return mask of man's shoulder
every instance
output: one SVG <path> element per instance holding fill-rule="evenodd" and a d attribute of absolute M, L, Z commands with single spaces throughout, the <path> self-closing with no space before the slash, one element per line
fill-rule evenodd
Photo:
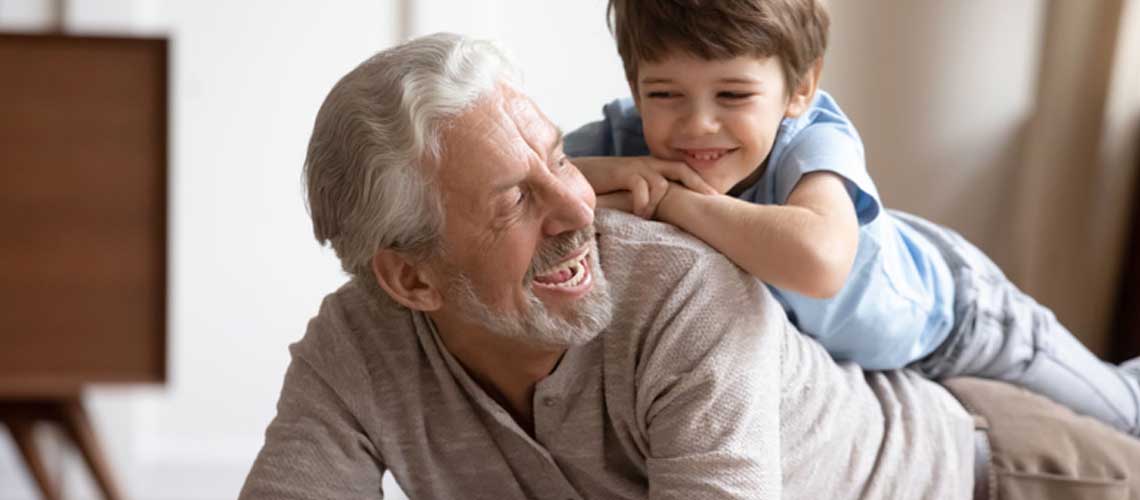
<path fill-rule="evenodd" d="M 740 277 L 741 271 L 725 257 L 699 239 L 672 225 L 660 222 L 645 220 L 622 211 L 602 209 L 597 211 L 595 223 L 598 235 L 601 266 L 611 284 L 621 284 L 630 280 L 657 278 L 652 281 L 636 282 L 637 287 L 649 288 L 671 278 L 676 279 L 692 271 L 695 266 L 713 266 L 728 277 Z"/>
<path fill-rule="evenodd" d="M 669 225 L 646 221 L 624 213 L 602 212 L 598 217 L 600 260 L 615 301 L 615 317 L 602 338 L 605 346 L 605 380 L 609 415 L 620 429 L 635 429 L 634 440 L 647 447 L 651 441 L 667 449 L 677 441 L 695 438 L 696 429 L 687 425 L 712 414 L 713 421 L 734 412 L 736 416 L 748 414 L 748 422 L 765 421 L 745 432 L 773 430 L 777 427 L 766 423 L 777 418 L 782 344 L 790 331 L 785 316 L 764 285 L 700 240 Z"/>
<path fill-rule="evenodd" d="M 324 298 L 317 314 L 309 321 L 304 337 L 289 348 L 293 357 L 301 359 L 318 372 L 333 372 L 365 370 L 365 365 L 387 359 L 395 351 L 414 349 L 417 343 L 413 312 L 381 296 L 383 292 L 373 291 L 356 280 L 351 280 Z"/>
<path fill-rule="evenodd" d="M 697 238 L 671 225 L 649 221 L 618 211 L 599 211 L 596 224 L 599 235 L 599 259 L 615 303 L 615 323 L 611 326 L 621 339 L 610 339 L 645 355 L 650 353 L 643 350 L 647 345 L 677 344 L 671 348 L 696 357 L 715 344 L 736 341 L 729 339 L 744 332 L 769 331 L 782 332 L 781 321 L 786 321 L 781 309 L 761 282 L 741 269 L 724 256 Z"/>

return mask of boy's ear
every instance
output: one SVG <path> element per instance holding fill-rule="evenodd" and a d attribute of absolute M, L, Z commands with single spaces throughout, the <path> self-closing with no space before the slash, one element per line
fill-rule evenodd
<path fill-rule="evenodd" d="M 397 302 L 411 309 L 428 312 L 439 309 L 442 304 L 442 296 L 427 263 L 418 262 L 399 252 L 389 249 L 381 249 L 372 257 L 371 266 L 374 277 L 381 288 Z"/>
<path fill-rule="evenodd" d="M 785 114 L 786 118 L 797 118 L 802 114 L 810 107 L 818 86 L 822 70 L 823 58 L 818 58 L 805 73 L 796 89 L 792 90 Z"/>

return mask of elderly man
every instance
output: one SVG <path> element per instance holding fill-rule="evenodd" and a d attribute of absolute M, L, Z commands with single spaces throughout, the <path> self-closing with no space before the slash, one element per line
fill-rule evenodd
<path fill-rule="evenodd" d="M 949 386 L 973 413 L 942 387 L 905 371 L 865 373 L 852 365 L 838 365 L 813 341 L 798 334 L 764 287 L 694 238 L 617 212 L 594 212 L 595 198 L 589 185 L 562 152 L 560 132 L 516 86 L 509 64 L 491 44 L 443 34 L 425 37 L 379 53 L 349 73 L 333 88 L 317 116 L 306 165 L 309 201 L 317 239 L 330 242 L 353 280 L 327 298 L 303 339 L 295 345 L 274 420 L 240 497 L 247 499 L 382 498 L 381 475 L 389 470 L 411 498 L 453 499 L 708 498 L 968 499 L 976 494 L 1053 493 L 1052 498 L 1078 498 L 1091 492 L 1124 499 L 1140 474 L 1140 451 L 1131 439 L 1024 392 L 991 382 L 961 380 Z"/>

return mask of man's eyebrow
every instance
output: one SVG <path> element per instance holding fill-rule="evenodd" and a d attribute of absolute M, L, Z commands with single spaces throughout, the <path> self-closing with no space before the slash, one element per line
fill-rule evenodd
<path fill-rule="evenodd" d="M 513 177 L 492 185 L 492 193 L 497 195 L 498 194 L 508 190 L 522 183 L 525 178 L 521 176 L 519 177 Z"/>
<path fill-rule="evenodd" d="M 553 159 L 555 152 L 563 145 L 564 141 L 564 133 L 560 127 L 556 127 L 555 130 L 556 136 L 556 140 L 552 144 L 548 152 L 548 158 Z"/>
<path fill-rule="evenodd" d="M 526 176 L 522 176 L 515 178 L 511 178 L 492 185 L 492 193 L 497 194 L 512 188 L 523 182 Z M 552 163 L 554 160 L 554 155 L 564 143 L 564 133 L 560 127 L 555 128 L 556 137 L 547 153 L 547 157 Z"/>

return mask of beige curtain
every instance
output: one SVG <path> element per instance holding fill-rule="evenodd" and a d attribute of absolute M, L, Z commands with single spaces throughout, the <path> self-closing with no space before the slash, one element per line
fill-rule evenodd
<path fill-rule="evenodd" d="M 1013 257 L 1007 271 L 1028 293 L 1050 307 L 1092 350 L 1104 353 L 1108 345 L 1132 203 L 1140 138 L 1140 0 L 1110 0 L 1084 1 L 1054 0 L 1048 4 L 1045 16 L 1036 103 L 1026 131 L 1022 161 L 1019 167 L 1014 216 L 1009 228 L 1013 236 Z"/>

